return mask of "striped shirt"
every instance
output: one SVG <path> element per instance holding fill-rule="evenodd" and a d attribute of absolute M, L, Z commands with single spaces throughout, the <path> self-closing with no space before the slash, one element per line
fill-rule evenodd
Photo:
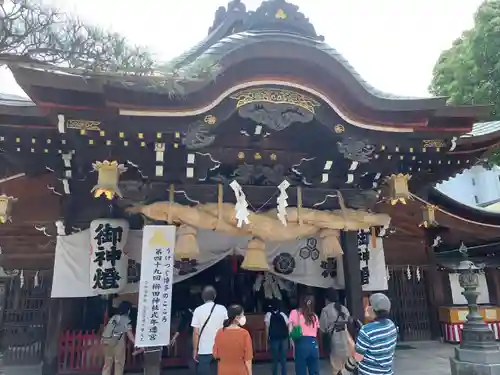
<path fill-rule="evenodd" d="M 397 338 L 397 329 L 394 323 L 388 319 L 376 321 L 367 324 L 362 327 L 359 333 L 356 344 L 356 352 L 363 355 L 363 359 L 359 362 L 358 366 L 359 374 L 364 375 L 393 375 L 392 367 Z"/>

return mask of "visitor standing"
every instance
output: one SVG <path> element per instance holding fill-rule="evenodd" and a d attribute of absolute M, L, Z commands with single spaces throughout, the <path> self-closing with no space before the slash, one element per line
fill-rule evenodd
<path fill-rule="evenodd" d="M 360 328 L 356 344 L 356 358 L 358 362 L 358 371 L 360 375 L 371 375 L 375 374 L 386 375 L 393 375 L 393 369 L 392 369 L 397 339 L 397 329 L 394 323 L 389 318 L 391 303 L 388 297 L 382 293 L 375 293 L 369 297 L 369 305 L 366 309 L 366 314 L 367 318 L 373 321 Z"/>
<path fill-rule="evenodd" d="M 114 363 L 114 375 L 123 375 L 126 356 L 126 336 L 133 344 L 135 340 L 132 330 L 131 321 L 129 316 L 132 306 L 130 302 L 126 301 L 123 301 L 119 304 L 117 314 L 113 315 L 107 324 L 102 335 L 101 341 L 104 353 L 104 363 L 102 371 L 102 375 L 111 375 L 113 365 Z"/>
<path fill-rule="evenodd" d="M 196 367 L 193 358 L 193 341 L 192 339 L 193 329 L 191 326 L 193 315 L 193 311 L 191 308 L 187 308 L 181 311 L 180 322 L 175 333 L 174 334 L 171 339 L 170 346 L 177 346 L 178 351 L 183 359 L 187 362 L 190 373 L 192 375 L 196 374 Z M 181 344 L 178 343 L 180 334 L 185 334 L 189 339 L 185 341 L 181 341 Z"/>
<path fill-rule="evenodd" d="M 326 305 L 322 310 L 320 317 L 320 330 L 325 334 L 326 338 L 325 343 L 329 351 L 330 362 L 332 367 L 332 371 L 333 375 L 337 375 L 344 367 L 347 360 L 352 353 L 352 339 L 348 330 L 348 325 L 350 314 L 348 309 L 340 303 L 337 291 L 333 288 L 326 291 Z"/>
<path fill-rule="evenodd" d="M 319 346 L 317 340 L 317 336 L 319 325 L 319 320 L 314 311 L 314 297 L 311 295 L 305 295 L 301 300 L 299 308 L 291 311 L 289 319 L 290 332 L 290 336 L 293 340 L 295 353 L 295 369 L 296 375 L 319 375 Z"/>
<path fill-rule="evenodd" d="M 216 290 L 211 286 L 206 286 L 202 292 L 203 304 L 194 310 L 191 325 L 193 329 L 193 359 L 196 363 L 196 374 L 201 375 L 215 375 L 215 366 L 213 356 L 213 348 L 215 337 L 219 329 L 223 327 L 224 321 L 228 318 L 227 309 L 223 306 L 215 303 L 216 295 Z"/>
<path fill-rule="evenodd" d="M 272 375 L 278 375 L 278 367 L 281 366 L 281 375 L 287 375 L 286 363 L 289 339 L 288 320 L 287 315 L 282 312 L 280 308 L 280 301 L 276 300 L 273 300 L 270 307 L 270 311 L 266 313 L 264 320 L 266 331 L 266 336 L 268 339 L 272 355 Z"/>
<path fill-rule="evenodd" d="M 252 367 L 253 351 L 251 338 L 249 333 L 246 329 L 242 328 L 246 323 L 246 318 L 242 307 L 238 305 L 233 305 L 229 307 L 228 318 L 224 321 L 223 328 L 218 331 L 215 338 L 213 350 L 213 356 L 218 362 L 218 375 L 252 375 Z"/>

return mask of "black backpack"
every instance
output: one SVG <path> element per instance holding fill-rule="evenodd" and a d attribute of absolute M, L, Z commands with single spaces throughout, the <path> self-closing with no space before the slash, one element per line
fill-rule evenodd
<path fill-rule="evenodd" d="M 269 327 L 269 339 L 274 340 L 284 340 L 288 338 L 289 334 L 288 328 L 285 320 L 280 311 L 271 312 Z"/>

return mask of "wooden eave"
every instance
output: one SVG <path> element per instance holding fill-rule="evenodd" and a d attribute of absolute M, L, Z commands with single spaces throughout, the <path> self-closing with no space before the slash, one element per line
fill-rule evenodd
<path fill-rule="evenodd" d="M 456 201 L 434 188 L 429 191 L 429 202 L 437 205 L 447 211 L 464 219 L 482 224 L 486 227 L 496 232 L 496 236 L 500 238 L 500 214 L 493 212 L 468 206 Z"/>
<path fill-rule="evenodd" d="M 46 110 L 51 109 L 55 112 L 61 112 L 65 110 L 114 111 L 125 109 L 144 111 L 147 118 L 149 110 L 165 111 L 167 117 L 170 110 L 180 114 L 184 112 L 188 115 L 199 108 L 206 106 L 217 99 L 217 94 L 221 94 L 237 84 L 246 83 L 236 80 L 240 74 L 236 68 L 229 71 L 222 77 L 205 90 L 195 92 L 186 98 L 174 98 L 165 94 L 128 88 L 124 85 L 108 84 L 104 82 L 102 77 L 96 77 L 90 78 L 46 72 L 24 68 L 18 68 L 19 82 L 40 107 Z M 434 118 L 431 110 L 409 112 L 401 111 L 375 111 L 350 100 L 345 87 L 325 84 L 324 80 L 317 78 L 315 84 L 312 79 L 301 78 L 291 73 L 281 72 L 280 76 L 247 76 L 246 82 L 271 80 L 276 81 L 289 82 L 311 88 L 323 94 L 331 99 L 339 109 L 355 120 L 370 123 L 379 124 L 382 131 L 385 126 L 408 126 L 419 131 L 431 129 L 463 133 L 471 129 L 473 119 L 467 117 L 461 121 L 445 122 L 443 118 Z M 246 64 L 255 68 L 258 64 L 247 61 Z M 268 70 L 269 64 L 262 64 L 262 70 Z M 431 121 L 431 126 L 426 125 Z M 31 74 L 25 74 L 28 70 Z M 336 90 L 331 89 L 336 86 Z"/>

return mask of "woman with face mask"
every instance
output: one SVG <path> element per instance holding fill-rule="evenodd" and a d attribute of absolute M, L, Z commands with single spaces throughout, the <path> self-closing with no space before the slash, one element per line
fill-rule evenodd
<path fill-rule="evenodd" d="M 218 375 L 252 375 L 252 366 L 253 352 L 252 343 L 250 335 L 246 329 L 242 328 L 246 323 L 246 318 L 242 307 L 238 305 L 231 305 L 228 310 L 228 318 L 224 323 L 223 328 L 219 330 L 215 338 L 213 350 L 213 356 L 218 362 Z"/>

